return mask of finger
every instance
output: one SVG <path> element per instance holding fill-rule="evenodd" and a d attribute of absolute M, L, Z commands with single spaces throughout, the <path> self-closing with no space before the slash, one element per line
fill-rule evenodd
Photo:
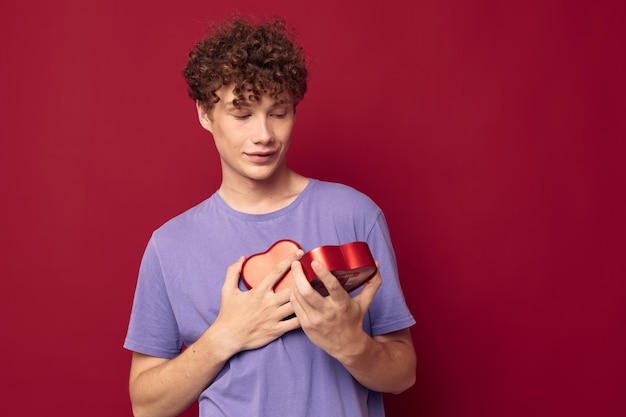
<path fill-rule="evenodd" d="M 300 262 L 296 261 L 292 263 L 291 269 L 294 279 L 294 285 L 291 297 L 291 303 L 296 314 L 301 317 L 306 316 L 308 310 L 316 307 L 311 303 L 315 304 L 323 301 L 323 297 L 313 288 L 305 276 Z"/>
<path fill-rule="evenodd" d="M 294 290 L 291 294 L 290 303 L 295 315 L 299 318 L 301 322 L 306 319 L 306 312 L 304 307 L 302 303 L 303 303 L 302 296 L 298 290 L 294 286 Z"/>
<path fill-rule="evenodd" d="M 229 290 L 238 289 L 239 280 L 242 268 L 243 263 L 246 257 L 241 256 L 236 262 L 230 265 L 227 269 L 223 287 L 224 290 Z"/>
<path fill-rule="evenodd" d="M 291 297 L 292 289 L 284 289 L 286 290 L 279 291 L 275 293 L 274 294 L 272 300 L 273 298 L 274 305 L 279 306 L 281 306 L 287 303 L 289 303 Z"/>
<path fill-rule="evenodd" d="M 335 276 L 327 269 L 323 263 L 315 259 L 311 264 L 311 266 L 316 275 L 322 282 L 326 288 L 329 294 L 329 296 L 335 299 L 338 297 L 341 298 L 348 294 L 341 285 Z"/>
<path fill-rule="evenodd" d="M 265 289 L 272 288 L 289 272 L 292 262 L 293 262 L 301 258 L 304 253 L 300 248 L 292 253 L 287 257 L 276 264 L 268 274 L 256 287 L 260 289 Z"/>
<path fill-rule="evenodd" d="M 306 303 L 318 308 L 322 305 L 324 298 L 311 284 L 305 274 L 301 262 L 294 262 L 291 267 L 294 279 L 294 286 L 299 295 L 306 298 Z"/>
<path fill-rule="evenodd" d="M 300 321 L 298 317 L 296 316 L 292 316 L 294 317 L 290 317 L 286 318 L 280 322 L 277 326 L 282 335 L 283 334 L 289 331 L 294 330 L 301 327 Z"/>
<path fill-rule="evenodd" d="M 297 289 L 299 293 L 305 293 L 309 292 L 312 287 L 304 274 L 301 262 L 297 261 L 293 261 L 291 265 L 291 269 L 294 279 L 294 285 Z"/>
<path fill-rule="evenodd" d="M 382 278 L 380 274 L 380 270 L 378 267 L 378 262 L 376 262 L 377 267 L 377 271 L 375 275 L 363 285 L 363 289 L 359 294 L 354 297 L 354 300 L 358 302 L 362 306 L 364 310 L 368 309 L 371 304 L 373 300 L 375 295 L 379 289 L 382 284 Z"/>
<path fill-rule="evenodd" d="M 280 305 L 277 309 L 277 316 L 282 319 L 292 316 L 294 312 L 294 310 L 293 306 L 291 302 L 287 302 L 287 303 Z"/>

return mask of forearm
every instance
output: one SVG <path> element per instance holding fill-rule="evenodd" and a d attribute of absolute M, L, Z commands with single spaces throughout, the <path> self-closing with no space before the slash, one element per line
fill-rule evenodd
<path fill-rule="evenodd" d="M 176 416 L 186 409 L 198 398 L 201 393 L 215 378 L 231 355 L 220 343 L 219 335 L 209 329 L 198 341 L 190 346 L 176 358 L 170 360 L 150 357 L 137 354 L 133 355 L 133 363 L 131 367 L 130 394 L 133 410 L 135 417 L 149 416 L 154 417 Z"/>
<path fill-rule="evenodd" d="M 204 332 L 200 338 L 177 357 L 171 360 L 152 357 L 135 353 L 131 367 L 130 386 L 131 399 L 135 416 L 163 417 L 176 416 L 196 400 L 204 389 L 210 385 L 229 359 L 238 352 L 259 348 L 277 339 L 287 332 L 299 327 L 298 318 L 284 319 L 295 312 L 289 302 L 290 292 L 285 291 L 274 293 L 273 289 L 276 283 L 287 271 L 292 263 L 303 254 L 299 249 L 275 266 L 262 281 L 249 291 L 240 291 L 238 287 L 244 257 L 240 258 L 228 268 L 222 290 L 222 300 L 218 316 L 210 327 Z"/>
<path fill-rule="evenodd" d="M 299 262 L 292 263 L 295 286 L 292 293 L 291 302 L 300 321 L 302 328 L 313 343 L 341 362 L 354 378 L 369 389 L 382 392 L 400 393 L 414 384 L 416 359 L 410 333 L 408 328 L 382 335 L 372 337 L 363 330 L 363 319 L 382 283 L 382 279 L 379 272 L 366 283 L 361 291 L 354 297 L 350 297 L 334 277 L 321 262 L 313 261 L 311 266 L 330 294 L 324 298 L 315 291 L 305 277 Z"/>
<path fill-rule="evenodd" d="M 353 343 L 334 356 L 341 362 L 354 378 L 369 389 L 382 392 L 399 393 L 409 388 L 415 381 L 415 374 L 416 362 L 414 350 L 408 329 L 373 338 L 364 333 Z"/>

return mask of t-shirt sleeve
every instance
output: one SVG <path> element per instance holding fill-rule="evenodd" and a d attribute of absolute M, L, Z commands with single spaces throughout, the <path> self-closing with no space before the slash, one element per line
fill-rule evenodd
<path fill-rule="evenodd" d="M 141 263 L 139 273 L 127 335 L 124 344 L 126 349 L 152 356 L 167 358 L 173 358 L 180 353 L 182 346 L 181 338 L 175 316 L 170 302 L 154 236 L 150 240 L 144 253 Z"/>
<path fill-rule="evenodd" d="M 369 316 L 372 336 L 379 335 L 407 328 L 415 324 L 415 320 L 409 310 L 401 288 L 396 259 L 384 213 L 380 212 L 367 238 L 367 242 L 375 259 L 379 262 L 379 266 L 382 279 L 382 284 L 369 309 Z"/>

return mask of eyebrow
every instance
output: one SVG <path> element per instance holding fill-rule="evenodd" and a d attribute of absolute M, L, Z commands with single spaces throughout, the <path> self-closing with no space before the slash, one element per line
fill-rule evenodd
<path fill-rule="evenodd" d="M 247 101 L 239 100 L 239 102 L 237 106 L 236 107 L 233 101 L 231 101 L 224 103 L 225 107 L 230 109 L 231 108 L 249 107 L 251 107 L 251 104 Z"/>

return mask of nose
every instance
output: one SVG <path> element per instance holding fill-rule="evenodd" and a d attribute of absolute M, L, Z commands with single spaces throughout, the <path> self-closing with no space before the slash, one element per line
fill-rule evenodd
<path fill-rule="evenodd" d="M 274 140 L 273 132 L 270 125 L 269 121 L 267 117 L 259 117 L 252 141 L 256 144 L 265 144 L 270 143 Z"/>

